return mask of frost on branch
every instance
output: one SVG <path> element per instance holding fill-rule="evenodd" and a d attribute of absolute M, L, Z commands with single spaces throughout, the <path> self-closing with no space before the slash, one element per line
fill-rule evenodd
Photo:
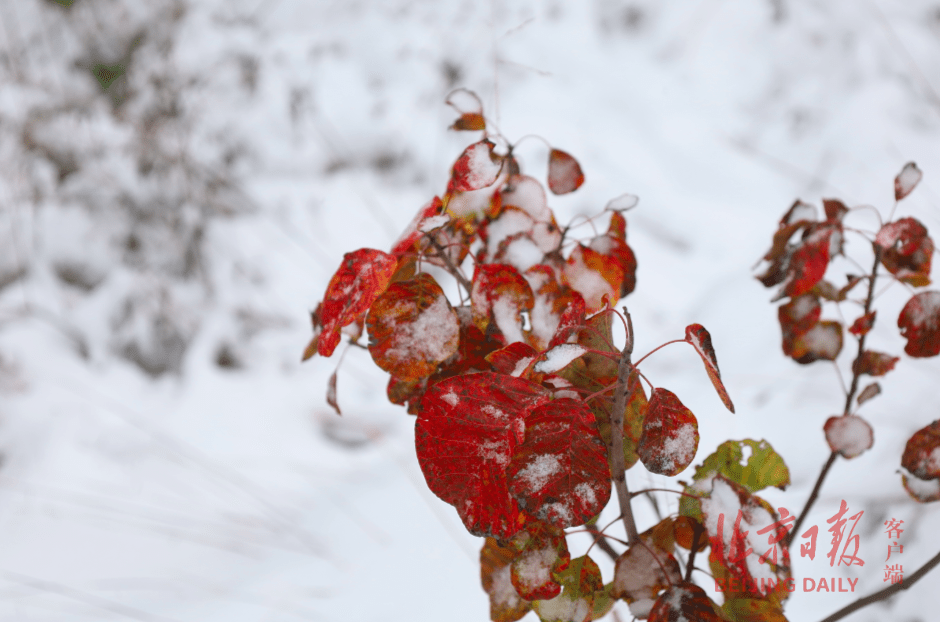
<path fill-rule="evenodd" d="M 517 446 L 526 438 L 526 414 L 549 401 L 549 393 L 537 385 L 522 379 L 488 372 L 450 377 L 430 387 L 424 395 L 416 423 L 415 438 L 418 460 L 430 490 L 447 503 L 453 505 L 470 533 L 506 539 L 520 529 L 520 514 L 517 502 L 509 493 L 509 482 L 506 472 Z"/>
<path fill-rule="evenodd" d="M 881 250 L 881 263 L 901 281 L 917 287 L 925 286 L 930 284 L 931 261 L 934 250 L 934 243 L 927 233 L 927 229 L 916 219 L 909 217 L 884 225 L 878 233 L 874 242 Z"/>
<path fill-rule="evenodd" d="M 637 451 L 644 465 L 650 472 L 670 476 L 676 475 L 688 467 L 696 453 L 699 440 L 697 421 L 694 415 L 681 402 L 676 395 L 666 389 L 657 387 L 652 392 L 643 425 L 643 430 Z"/>
<path fill-rule="evenodd" d="M 701 357 L 706 369 L 707 374 L 723 403 L 730 412 L 734 413 L 734 406 L 721 380 L 716 356 L 709 333 L 701 324 L 694 324 L 686 327 L 686 341 L 692 345 Z"/>
<path fill-rule="evenodd" d="M 915 295 L 906 303 L 899 316 L 897 323 L 903 337 L 908 340 L 904 352 L 913 357 L 930 357 L 940 354 L 940 291 L 927 291 Z"/>
<path fill-rule="evenodd" d="M 894 183 L 895 196 L 898 201 L 910 194 L 922 178 L 923 174 L 914 162 L 909 162 L 904 165 L 901 171 L 896 177 Z"/>
<path fill-rule="evenodd" d="M 369 311 L 366 322 L 370 336 L 369 349 L 373 359 L 379 367 L 403 381 L 414 381 L 430 375 L 437 369 L 438 365 L 457 352 L 459 340 L 459 322 L 444 293 L 433 277 L 422 272 L 413 279 L 392 284 L 373 304 Z"/>
<path fill-rule="evenodd" d="M 833 452 L 837 452 L 845 458 L 850 459 L 860 455 L 873 446 L 873 429 L 863 418 L 853 415 L 831 416 L 825 424 L 824 429 L 827 442 Z"/>
<path fill-rule="evenodd" d="M 535 407 L 525 420 L 524 442 L 516 448 L 508 468 L 509 491 L 527 513 L 547 523 L 562 528 L 581 525 L 600 513 L 610 498 L 611 484 L 605 444 L 598 433 L 593 414 L 581 400 L 562 398 Z"/>
<path fill-rule="evenodd" d="M 322 324 L 322 331 L 319 337 L 318 352 L 321 356 L 330 356 L 340 341 L 340 330 L 358 319 L 386 288 L 398 265 L 397 259 L 393 256 L 378 250 L 365 248 L 344 255 L 342 264 L 329 283 L 319 310 Z"/>
<path fill-rule="evenodd" d="M 909 494 L 915 499 L 922 502 L 940 501 L 940 419 L 918 431 L 908 440 L 902 458 L 901 465 L 908 473 L 903 475 L 902 481 Z"/>

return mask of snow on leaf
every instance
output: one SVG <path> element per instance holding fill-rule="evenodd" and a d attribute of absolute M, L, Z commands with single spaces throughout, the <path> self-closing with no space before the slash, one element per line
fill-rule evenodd
<path fill-rule="evenodd" d="M 583 325 L 586 312 L 586 305 L 582 296 L 577 292 L 570 290 L 569 300 L 565 306 L 557 325 L 557 327 L 548 345 L 551 348 L 564 343 Z"/>
<path fill-rule="evenodd" d="M 459 341 L 459 323 L 456 315 L 436 281 L 429 274 L 421 273 L 411 280 L 394 283 L 372 304 L 367 319 L 370 340 L 369 349 L 373 359 L 380 368 L 405 381 L 416 380 L 431 375 L 441 363 L 457 352 Z"/>
<path fill-rule="evenodd" d="M 577 344 L 561 344 L 552 348 L 544 353 L 540 361 L 535 365 L 534 370 L 541 373 L 555 373 L 568 366 L 571 362 L 584 354 L 587 350 L 585 347 Z"/>
<path fill-rule="evenodd" d="M 864 419 L 855 415 L 831 416 L 824 426 L 824 430 L 827 442 L 833 452 L 837 452 L 845 458 L 850 459 L 860 455 L 873 446 L 873 429 Z"/>
<path fill-rule="evenodd" d="M 856 319 L 848 330 L 851 333 L 857 336 L 862 336 L 866 334 L 870 331 L 874 324 L 877 312 L 878 311 L 872 311 Z"/>
<path fill-rule="evenodd" d="M 344 255 L 343 263 L 330 280 L 321 307 L 321 318 L 323 329 L 319 339 L 318 352 L 321 356 L 330 356 L 340 342 L 340 332 L 343 327 L 356 321 L 357 317 L 367 310 L 375 300 L 386 288 L 398 265 L 396 257 L 379 250 L 364 248 Z"/>
<path fill-rule="evenodd" d="M 470 533 L 507 539 L 518 531 L 520 515 L 517 502 L 509 493 L 506 470 L 517 447 L 525 439 L 526 414 L 550 400 L 548 392 L 537 385 L 525 380 L 491 372 L 483 372 L 447 378 L 430 387 L 424 395 L 416 423 L 415 438 L 418 460 L 430 490 L 444 501 L 453 505 Z"/>
<path fill-rule="evenodd" d="M 423 236 L 422 224 L 430 219 L 440 217 L 443 206 L 439 197 L 435 196 L 434 198 L 421 208 L 392 247 L 391 253 L 395 255 L 401 255 L 418 251 L 416 244 Z"/>
<path fill-rule="evenodd" d="M 578 189 L 584 183 L 584 175 L 576 159 L 566 152 L 556 149 L 551 149 L 549 156 L 548 185 L 551 191 L 557 195 L 569 193 Z"/>
<path fill-rule="evenodd" d="M 605 206 L 605 210 L 620 212 L 627 211 L 635 207 L 639 203 L 639 198 L 635 195 L 627 193 L 610 200 Z"/>
<path fill-rule="evenodd" d="M 926 480 L 940 478 L 940 419 L 919 430 L 907 441 L 902 458 L 902 466 L 915 477 Z"/>
<path fill-rule="evenodd" d="M 808 364 L 820 360 L 835 360 L 841 350 L 843 343 L 842 325 L 837 321 L 821 321 L 805 333 L 798 335 L 790 344 L 784 339 L 784 352 L 800 364 Z"/>
<path fill-rule="evenodd" d="M 907 162 L 904 166 L 899 174 L 895 177 L 894 186 L 895 196 L 898 201 L 910 194 L 922 178 L 923 174 L 914 162 Z"/>
<path fill-rule="evenodd" d="M 696 481 L 705 479 L 715 474 L 719 474 L 753 493 L 773 485 L 783 491 L 790 483 L 789 471 L 783 459 L 766 440 L 757 441 L 750 439 L 743 440 L 728 440 L 723 443 L 697 467 L 694 477 Z M 749 453 L 745 461 L 745 449 Z"/>
<path fill-rule="evenodd" d="M 652 392 L 643 425 L 642 435 L 639 441 L 637 452 L 644 465 L 650 472 L 670 476 L 676 475 L 688 467 L 696 453 L 699 440 L 697 421 L 693 413 L 684 406 L 676 395 L 666 389 L 657 387 Z"/>
<path fill-rule="evenodd" d="M 881 393 L 880 385 L 876 382 L 874 382 L 865 387 L 860 393 L 857 398 L 857 404 L 860 405 Z"/>
<path fill-rule="evenodd" d="M 875 243 L 881 250 L 881 263 L 901 281 L 919 287 L 930 284 L 931 261 L 934 250 L 934 243 L 927 233 L 927 229 L 916 219 L 908 217 L 884 225 L 876 236 Z"/>
<path fill-rule="evenodd" d="M 635 290 L 637 263 L 633 250 L 626 243 L 625 220 L 621 214 L 615 212 L 611 216 L 611 221 L 608 231 L 605 235 L 597 236 L 590 241 L 589 248 L 601 254 L 604 258 L 587 259 L 588 264 L 603 275 L 619 292 L 620 299 Z"/>
<path fill-rule="evenodd" d="M 707 374 L 723 403 L 728 410 L 734 413 L 734 406 L 721 380 L 720 373 L 710 335 L 706 329 L 700 324 L 694 324 L 686 327 L 685 340 L 693 346 L 700 356 L 705 366 Z"/>
<path fill-rule="evenodd" d="M 593 414 L 581 400 L 563 398 L 539 405 L 532 410 L 525 422 L 525 440 L 516 448 L 507 472 L 510 492 L 527 513 L 547 523 L 564 528 L 583 524 L 601 511 L 610 498 L 611 485 L 605 445 L 597 431 Z"/>
<path fill-rule="evenodd" d="M 486 333 L 493 322 L 498 328 L 507 344 L 525 340 L 522 330 L 523 323 L 521 312 L 533 309 L 534 297 L 531 289 L 527 282 L 514 267 L 503 264 L 477 264 L 475 269 L 471 294 L 471 304 L 474 322 L 480 330 Z"/>
<path fill-rule="evenodd" d="M 538 358 L 539 354 L 536 350 L 527 344 L 520 342 L 516 342 L 491 353 L 486 356 L 486 360 L 490 363 L 495 371 L 515 377 L 523 377 L 524 372 L 528 369 L 532 362 Z"/>
<path fill-rule="evenodd" d="M 717 607 L 702 588 L 692 583 L 682 583 L 671 587 L 657 600 L 650 613 L 648 618 L 650 622 L 722 622 L 723 618 L 717 614 Z"/>
<path fill-rule="evenodd" d="M 550 600 L 534 601 L 533 608 L 543 622 L 587 622 L 593 618 L 595 600 L 603 596 L 604 588 L 600 571 L 597 565 L 588 555 L 571 560 L 567 568 L 556 575 L 563 588 L 562 594 Z"/>
<path fill-rule="evenodd" d="M 480 553 L 481 575 L 481 582 L 484 590 L 490 597 L 490 619 L 494 622 L 514 622 L 522 618 L 531 608 L 531 604 L 519 596 L 511 580 L 511 563 L 518 556 L 518 552 L 509 547 L 500 546 L 496 539 L 487 537 Z"/>
<path fill-rule="evenodd" d="M 893 369 L 900 358 L 891 356 L 883 353 L 869 350 L 865 350 L 853 363 L 852 369 L 855 374 L 867 374 L 873 376 L 883 376 Z"/>
<path fill-rule="evenodd" d="M 555 272 L 550 266 L 541 264 L 530 268 L 523 275 L 534 294 L 534 304 L 529 314 L 531 327 L 527 335 L 529 344 L 540 351 L 566 341 L 584 320 L 585 303 L 580 294 L 570 288 L 559 283 Z"/>
<path fill-rule="evenodd" d="M 682 577 L 678 563 L 670 552 L 657 544 L 650 535 L 645 534 L 616 560 L 611 595 L 615 598 L 621 598 L 630 604 L 630 611 L 637 618 L 644 619 L 648 616 L 661 591 L 681 582 Z M 670 524 L 670 532 L 672 519 L 666 519 Z"/>
<path fill-rule="evenodd" d="M 563 273 L 565 283 L 581 294 L 585 301 L 588 312 L 595 312 L 605 307 L 603 299 L 605 295 L 612 300 L 619 300 L 620 296 L 621 285 L 624 281 L 624 275 L 623 270 L 615 259 L 596 251 L 580 243 L 572 252 L 564 266 Z"/>
<path fill-rule="evenodd" d="M 916 294 L 906 303 L 899 316 L 897 324 L 903 337 L 908 340 L 904 352 L 913 357 L 930 357 L 940 354 L 940 291 L 928 291 Z"/>
<path fill-rule="evenodd" d="M 526 214 L 536 223 L 554 223 L 553 211 L 548 207 L 546 194 L 543 186 L 537 179 L 524 175 L 514 175 L 509 178 L 506 185 L 499 193 L 499 198 L 503 210 L 510 207 L 517 208 Z"/>
<path fill-rule="evenodd" d="M 935 501 L 940 501 L 940 479 L 924 480 L 902 472 L 902 483 L 906 490 L 912 498 L 921 503 L 927 503 Z"/>
<path fill-rule="evenodd" d="M 453 165 L 452 176 L 453 190 L 459 192 L 479 190 L 494 185 L 501 171 L 503 158 L 494 155 L 493 151 L 495 144 L 486 139 L 466 148 L 462 154 Z"/>
<path fill-rule="evenodd" d="M 554 598 L 561 593 L 561 585 L 553 579 L 553 574 L 564 570 L 571 560 L 563 530 L 540 522 L 535 521 L 526 524 L 525 530 L 513 537 L 513 543 L 520 551 L 519 556 L 513 560 L 511 574 L 512 582 L 520 596 L 528 600 L 542 600 Z"/>

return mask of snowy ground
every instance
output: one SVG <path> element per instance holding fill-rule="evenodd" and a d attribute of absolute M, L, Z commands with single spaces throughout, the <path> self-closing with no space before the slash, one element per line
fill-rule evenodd
<path fill-rule="evenodd" d="M 420 205 L 444 189 L 450 164 L 470 139 L 445 130 L 454 118 L 442 99 L 456 85 L 475 89 L 507 138 L 536 133 L 579 158 L 588 180 L 581 191 L 552 200 L 560 221 L 601 209 L 608 199 L 628 191 L 642 198 L 629 217 L 629 241 L 639 260 L 638 289 L 628 298 L 640 353 L 700 322 L 710 329 L 737 415 L 725 413 L 692 351 L 674 346 L 650 358 L 647 375 L 677 393 L 702 422 L 698 462 L 725 438 L 766 438 L 789 463 L 793 486 L 766 494 L 772 503 L 798 511 L 829 452 L 820 427 L 844 399 L 832 365 L 798 366 L 780 353 L 776 309 L 751 274 L 783 212 L 796 197 L 818 204 L 822 196 L 891 210 L 893 178 L 907 160 L 917 161 L 926 178 L 898 213 L 916 215 L 936 236 L 940 223 L 940 5 L 926 0 L 852 0 L 423 1 L 181 0 L 138 7 L 122 0 L 79 0 L 66 9 L 49 0 L 0 0 L 0 467 L 0 620 L 52 620 L 487 620 L 488 602 L 479 585 L 478 540 L 465 532 L 453 509 L 428 493 L 414 455 L 412 418 L 384 400 L 385 377 L 360 350 L 350 350 L 339 374 L 340 419 L 325 405 L 325 387 L 337 359 L 298 363 L 309 332 L 307 316 L 345 252 L 361 247 L 387 248 Z M 940 415 L 936 389 L 940 359 L 902 360 L 863 412 L 875 428 L 875 448 L 856 460 L 837 463 L 807 524 L 822 524 L 846 498 L 852 510 L 864 509 L 859 592 L 883 588 L 884 519 L 905 519 L 903 566 L 909 575 L 940 548 L 938 509 L 911 502 L 896 474 L 905 440 Z M 851 620 L 927 620 L 924 608 L 937 603 L 936 573 L 893 601 L 863 610 Z M 903 345 L 892 320 L 910 294 L 898 286 L 882 295 L 872 348 L 900 354 Z M 790 620 L 817 620 L 855 598 L 851 594 L 796 594 L 787 605 Z M 820 555 L 795 561 L 795 577 L 842 576 Z M 520 153 L 529 173 L 544 176 L 544 149 L 534 140 Z M 635 487 L 660 480 L 637 467 L 628 474 Z M 106 69 L 122 63 L 127 72 L 112 81 Z M 662 494 L 659 503 L 674 509 L 676 496 Z M 613 566 L 598 556 L 607 581 Z"/>

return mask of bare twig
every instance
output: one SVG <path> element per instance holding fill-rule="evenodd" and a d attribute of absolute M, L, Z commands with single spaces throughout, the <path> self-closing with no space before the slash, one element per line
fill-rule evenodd
<path fill-rule="evenodd" d="M 619 556 L 615 549 L 611 546 L 607 540 L 608 537 L 599 530 L 596 525 L 586 524 L 585 529 L 593 536 L 595 544 L 611 558 L 611 560 L 616 561 Z"/>
<path fill-rule="evenodd" d="M 447 271 L 454 276 L 467 292 L 469 296 L 472 290 L 472 284 L 458 269 L 453 263 L 440 243 L 439 243 L 435 234 L 431 234 L 427 236 L 437 252 L 439 257 L 444 261 Z"/>
<path fill-rule="evenodd" d="M 638 539 L 638 534 L 630 503 L 631 499 L 625 476 L 626 467 L 623 452 L 623 441 L 622 432 L 626 401 L 629 391 L 629 379 L 636 372 L 631 362 L 631 358 L 634 344 L 632 322 L 629 312 L 624 306 L 627 328 L 627 333 L 619 364 L 614 403 L 610 415 L 611 428 L 608 449 L 608 457 L 615 488 L 617 492 L 622 516 L 628 538 L 628 543 L 632 546 Z"/>
<path fill-rule="evenodd" d="M 909 588 L 940 563 L 940 551 L 935 556 L 913 574 L 906 578 L 900 583 L 894 584 L 870 595 L 862 598 L 850 604 L 824 619 L 822 622 L 834 622 L 845 617 L 854 612 L 868 605 L 885 600 L 898 592 Z"/>

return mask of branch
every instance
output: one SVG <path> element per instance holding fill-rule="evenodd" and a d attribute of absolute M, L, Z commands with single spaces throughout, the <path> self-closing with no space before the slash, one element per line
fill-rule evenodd
<path fill-rule="evenodd" d="M 438 241 L 436 234 L 431 234 L 427 237 L 437 251 L 439 257 L 444 261 L 447 271 L 456 278 L 461 285 L 462 285 L 469 295 L 472 290 L 472 284 L 457 268 L 450 259 L 445 250 Z"/>
<path fill-rule="evenodd" d="M 826 477 L 839 454 L 836 452 L 832 452 L 821 470 L 810 496 L 806 503 L 786 541 L 788 546 L 793 541 L 811 508 L 818 497 L 819 492 Z M 852 402 L 856 394 L 861 376 L 855 363 L 860 360 L 863 354 L 867 334 L 863 334 L 859 337 L 857 355 L 852 365 L 853 375 L 850 387 L 846 394 L 846 398 L 843 415 L 850 415 Z M 868 290 L 863 313 L 867 315 L 870 311 L 874 298 L 875 285 L 877 278 L 877 270 L 881 260 L 881 247 L 874 245 L 874 260 L 871 273 L 869 277 Z"/>
<path fill-rule="evenodd" d="M 586 524 L 585 528 L 594 538 L 594 543 L 610 557 L 615 563 L 619 556 L 615 549 L 607 542 L 607 536 L 600 531 L 595 525 Z"/>
<path fill-rule="evenodd" d="M 623 451 L 623 424 L 630 377 L 635 371 L 631 362 L 633 347 L 633 334 L 632 321 L 626 308 L 624 307 L 627 325 L 627 333 L 619 364 L 614 403 L 610 415 L 611 428 L 608 446 L 608 457 L 614 484 L 617 492 L 622 517 L 628 538 L 628 542 L 631 546 L 638 541 L 638 534 L 630 503 L 631 499 L 625 476 L 626 469 Z"/>
<path fill-rule="evenodd" d="M 903 590 L 909 589 L 915 583 L 940 563 L 940 551 L 935 556 L 908 578 L 900 583 L 894 584 L 870 595 L 862 598 L 846 606 L 823 620 L 821 622 L 834 622 L 870 604 L 884 600 Z"/>

